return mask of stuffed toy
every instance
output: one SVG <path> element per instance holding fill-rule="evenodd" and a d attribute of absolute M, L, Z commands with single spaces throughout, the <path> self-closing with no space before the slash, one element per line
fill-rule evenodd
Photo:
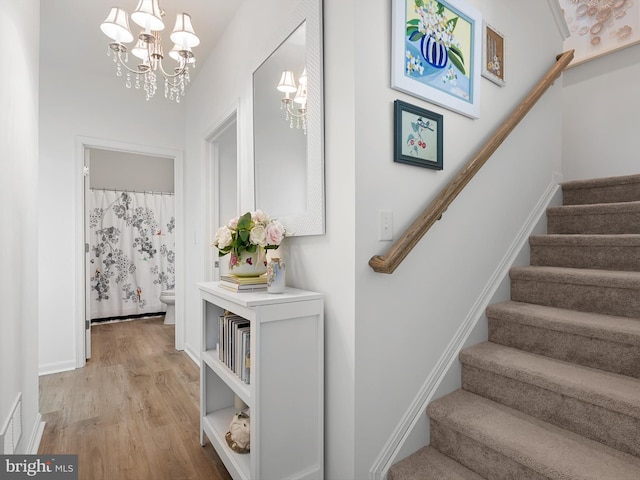
<path fill-rule="evenodd" d="M 250 416 L 245 412 L 241 411 L 234 414 L 234 416 L 230 424 L 229 430 L 225 436 L 225 438 L 230 448 L 237 453 L 249 453 L 250 449 Z"/>

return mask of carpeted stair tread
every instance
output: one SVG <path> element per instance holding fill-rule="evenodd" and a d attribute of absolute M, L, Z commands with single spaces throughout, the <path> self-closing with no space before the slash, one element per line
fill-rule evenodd
<path fill-rule="evenodd" d="M 640 346 L 640 321 L 632 318 L 585 312 L 512 301 L 506 301 L 488 306 L 486 310 L 488 317 L 495 318 L 556 331 L 605 340 L 618 343 Z"/>
<path fill-rule="evenodd" d="M 521 267 L 513 267 L 510 271 L 510 277 L 512 280 L 524 280 L 566 284 L 596 286 L 604 286 L 616 288 L 640 289 L 640 272 L 611 270 L 589 269 L 580 269 L 564 267 L 540 266 L 523 266 Z"/>
<path fill-rule="evenodd" d="M 428 408 L 428 413 L 432 421 L 444 428 L 452 430 L 521 465 L 528 469 L 538 473 L 540 477 L 556 480 L 638 480 L 640 476 L 640 459 L 634 457 L 536 419 L 530 416 L 468 392 L 458 390 L 431 403 Z M 458 452 L 462 457 L 465 452 Z"/>
<path fill-rule="evenodd" d="M 632 175 L 581 180 L 566 182 L 562 184 L 563 196 L 563 203 L 567 205 L 585 203 L 597 203 L 631 201 L 640 199 L 640 175 Z"/>
<path fill-rule="evenodd" d="M 413 454 L 394 465 L 390 468 L 387 478 L 389 480 L 483 480 L 483 478 L 460 464 L 431 447 L 424 447 Z"/>
<path fill-rule="evenodd" d="M 547 235 L 534 235 L 529 238 L 530 245 L 551 246 L 587 246 L 610 247 L 635 247 L 640 246 L 640 234 L 551 234 Z"/>
<path fill-rule="evenodd" d="M 640 380 L 558 360 L 489 342 L 485 342 L 465 349 L 459 355 L 463 364 L 486 370 L 523 382 L 617 412 L 632 417 L 640 419 Z"/>
<path fill-rule="evenodd" d="M 607 215 L 627 213 L 636 213 L 640 212 L 640 201 L 633 201 L 629 202 L 600 203 L 577 205 L 565 205 L 547 208 L 546 212 L 548 216 L 561 216 L 598 215 L 606 214 Z"/>
<path fill-rule="evenodd" d="M 547 208 L 547 233 L 552 234 L 640 234 L 640 201 L 627 202 L 569 205 Z"/>
<path fill-rule="evenodd" d="M 640 271 L 640 234 L 622 234 L 618 235 L 598 234 L 553 234 L 551 235 L 538 235 L 529 237 L 530 253 L 530 264 L 536 266 L 552 266 L 561 267 L 627 271 Z"/>

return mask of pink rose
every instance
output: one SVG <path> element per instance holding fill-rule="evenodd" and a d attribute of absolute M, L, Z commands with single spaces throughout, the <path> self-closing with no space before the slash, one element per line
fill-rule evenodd
<path fill-rule="evenodd" d="M 278 221 L 274 220 L 267 225 L 265 229 L 266 240 L 268 245 L 280 245 L 284 237 L 285 230 L 283 226 Z"/>

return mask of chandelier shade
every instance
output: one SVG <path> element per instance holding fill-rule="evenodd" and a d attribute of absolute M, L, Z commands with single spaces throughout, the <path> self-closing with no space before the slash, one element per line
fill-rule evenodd
<path fill-rule="evenodd" d="M 121 43 L 131 43 L 134 39 L 129 27 L 128 16 L 127 12 L 122 9 L 117 7 L 113 7 L 109 14 L 100 27 L 103 33 L 116 42 Z"/>
<path fill-rule="evenodd" d="M 277 90 L 286 94 L 292 93 L 296 92 L 297 88 L 295 83 L 293 71 L 286 70 L 282 72 L 281 78 L 277 87 Z"/>
<path fill-rule="evenodd" d="M 143 39 L 139 38 L 136 43 L 136 46 L 131 49 L 131 53 L 136 57 L 144 61 L 149 61 L 149 53 L 148 49 L 147 44 Z"/>
<path fill-rule="evenodd" d="M 187 63 L 191 64 L 195 62 L 195 57 L 190 47 L 184 47 L 174 44 L 174 47 L 170 50 L 169 55 L 171 58 L 180 63 L 181 58 L 186 58 Z"/>
<path fill-rule="evenodd" d="M 162 31 L 165 27 L 162 17 L 163 13 L 159 5 L 159 0 L 140 0 L 136 9 L 131 15 L 131 19 L 138 25 L 147 30 L 156 31 Z"/>
<path fill-rule="evenodd" d="M 200 40 L 195 33 L 191 21 L 190 15 L 186 13 L 179 13 L 176 18 L 176 21 L 174 29 L 169 38 L 176 44 L 183 47 L 193 48 L 200 44 Z"/>

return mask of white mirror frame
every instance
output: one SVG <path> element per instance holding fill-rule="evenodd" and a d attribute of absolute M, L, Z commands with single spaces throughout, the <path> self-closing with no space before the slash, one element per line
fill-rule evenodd
<path fill-rule="evenodd" d="M 301 0 L 274 39 L 268 46 L 266 53 L 261 60 L 264 61 L 277 49 L 302 22 L 306 20 L 306 63 L 309 91 L 307 103 L 307 137 L 306 210 L 305 214 L 279 216 L 278 220 L 286 227 L 287 235 L 296 236 L 321 235 L 325 233 L 324 143 L 323 59 L 322 20 L 322 0 Z M 255 151 L 253 157 L 255 173 Z M 254 173 L 254 182 L 258 180 Z M 254 193 L 257 187 L 254 183 Z"/>

